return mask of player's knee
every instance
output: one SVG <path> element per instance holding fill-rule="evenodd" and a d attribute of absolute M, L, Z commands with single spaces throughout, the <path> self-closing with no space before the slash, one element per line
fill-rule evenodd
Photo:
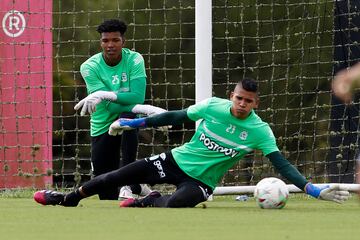
<path fill-rule="evenodd" d="M 177 208 L 192 207 L 187 205 L 190 205 L 185 201 L 181 199 L 176 198 L 173 198 L 169 199 L 166 203 L 166 207 L 171 208 Z"/>
<path fill-rule="evenodd" d="M 111 186 L 115 185 L 115 182 L 114 177 L 112 173 L 105 173 L 107 174 L 103 174 L 96 177 L 96 178 L 100 185 L 105 186 Z"/>
<path fill-rule="evenodd" d="M 166 203 L 166 207 L 171 208 L 181 208 L 194 207 L 201 202 L 193 198 L 185 198 L 181 196 L 172 196 Z"/>

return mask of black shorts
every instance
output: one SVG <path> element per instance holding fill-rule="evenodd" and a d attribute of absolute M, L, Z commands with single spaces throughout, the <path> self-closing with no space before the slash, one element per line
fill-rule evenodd
<path fill-rule="evenodd" d="M 211 187 L 196 179 L 191 177 L 184 172 L 178 165 L 174 159 L 171 152 L 167 152 L 144 159 L 148 165 L 156 171 L 158 176 L 152 180 L 150 178 L 148 183 L 151 184 L 166 183 L 175 185 L 177 187 L 182 184 L 192 182 L 200 186 L 203 191 L 206 198 L 213 193 L 212 189 Z"/>

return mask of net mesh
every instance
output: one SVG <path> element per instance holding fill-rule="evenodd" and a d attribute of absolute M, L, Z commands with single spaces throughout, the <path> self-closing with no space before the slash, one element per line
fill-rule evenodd
<path fill-rule="evenodd" d="M 265 3 L 265 1 L 228 1 L 224 4 L 220 1 L 214 3 L 213 17 L 214 21 L 214 94 L 226 97 L 223 89 L 224 79 L 229 92 L 233 83 L 245 76 L 253 77 L 259 82 L 260 94 L 260 108 L 258 112 L 261 117 L 270 124 L 277 138 L 279 149 L 305 176 L 319 178 L 315 181 L 324 181 L 326 176 L 325 165 L 329 149 L 328 144 L 330 100 L 330 93 L 329 89 L 333 62 L 333 3 L 324 1 L 288 1 Z M 234 168 L 225 179 L 224 184 L 235 181 L 256 183 L 261 178 L 275 173 L 270 163 L 256 153 L 254 162 L 251 156 Z"/>
<path fill-rule="evenodd" d="M 334 59 L 334 36 L 336 32 L 334 25 L 335 5 L 334 0 L 288 0 L 284 1 L 238 0 L 213 0 L 212 16 L 213 20 L 213 96 L 227 98 L 236 83 L 245 76 L 254 78 L 259 82 L 260 102 L 258 113 L 262 119 L 270 124 L 277 138 L 279 149 L 303 174 L 317 182 L 327 182 L 331 174 L 339 175 L 343 174 L 342 163 L 348 164 L 354 162 L 354 157 L 343 158 L 342 151 L 356 151 L 358 143 L 357 139 L 351 143 L 344 140 L 347 132 L 331 131 L 331 94 L 330 89 L 334 66 L 340 61 Z M 139 0 L 131 1 L 127 0 L 107 1 L 60 0 L 54 1 L 53 10 L 53 178 L 56 185 L 63 187 L 77 185 L 91 177 L 90 162 L 90 146 L 89 117 L 80 117 L 72 108 L 78 101 L 86 96 L 86 88 L 79 72 L 80 64 L 92 55 L 100 51 L 98 34 L 95 29 L 102 20 L 110 18 L 120 18 L 128 22 L 128 30 L 126 34 L 126 46 L 141 53 L 144 57 L 147 73 L 147 83 L 146 102 L 170 110 L 184 109 L 195 102 L 195 0 L 165 0 L 161 1 Z M 171 149 L 189 140 L 194 132 L 195 124 L 187 124 L 180 126 L 176 126 L 166 132 L 154 129 L 141 130 L 138 158 L 145 157 Z M 239 185 L 254 184 L 264 177 L 277 175 L 270 163 L 259 152 L 255 152 L 233 167 L 224 177 L 221 185 Z M 337 158 L 338 172 L 332 173 L 328 171 L 330 144 L 330 138 L 333 134 L 340 137 L 340 144 L 335 147 L 341 156 Z M 344 16 L 349 22 L 359 14 L 349 0 L 340 2 L 346 2 L 349 11 Z M 356 32 L 357 26 L 352 25 L 343 31 L 348 34 Z M 347 48 L 357 48 L 357 42 L 349 42 Z M 347 117 L 344 111 L 340 118 L 340 122 Z M 351 121 L 357 124 L 358 118 L 354 117 Z M 353 174 L 353 169 L 349 169 L 349 174 Z M 344 61 L 350 60 L 348 54 Z M 352 132 L 358 134 L 357 128 Z"/>

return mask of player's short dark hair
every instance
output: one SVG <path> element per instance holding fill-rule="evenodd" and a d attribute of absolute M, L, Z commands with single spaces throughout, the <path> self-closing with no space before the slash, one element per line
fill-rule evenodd
<path fill-rule="evenodd" d="M 257 93 L 258 89 L 258 85 L 256 81 L 254 79 L 250 78 L 245 78 L 241 80 L 240 80 L 237 85 L 243 86 L 242 87 L 244 90 Z"/>
<path fill-rule="evenodd" d="M 106 20 L 97 27 L 97 32 L 101 34 L 101 33 L 106 32 L 121 32 L 119 33 L 123 36 L 125 33 L 127 29 L 127 25 L 124 21 L 116 19 L 108 19 L 110 20 Z"/>

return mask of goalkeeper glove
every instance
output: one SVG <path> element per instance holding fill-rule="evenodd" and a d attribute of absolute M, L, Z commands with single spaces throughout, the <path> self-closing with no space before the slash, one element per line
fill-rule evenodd
<path fill-rule="evenodd" d="M 140 114 L 144 114 L 148 116 L 149 117 L 166 112 L 168 111 L 164 109 L 150 105 L 136 104 L 131 111 L 134 113 Z M 170 128 L 172 128 L 172 126 L 159 126 L 158 128 L 163 131 L 167 131 Z"/>
<path fill-rule="evenodd" d="M 134 113 L 139 114 L 144 114 L 148 116 L 151 116 L 165 112 L 166 112 L 166 110 L 161 108 L 150 105 L 136 104 L 131 111 Z"/>
<path fill-rule="evenodd" d="M 348 190 L 343 187 L 339 184 L 327 185 L 319 188 L 311 183 L 307 183 L 305 187 L 305 192 L 309 195 L 316 198 L 323 200 L 329 201 L 333 201 L 337 203 L 342 203 L 348 199 L 350 194 L 349 194 Z"/>
<path fill-rule="evenodd" d="M 124 118 L 120 118 L 111 124 L 109 128 L 108 134 L 113 136 L 120 135 L 121 135 L 124 130 L 130 130 L 136 128 L 145 128 L 146 126 L 145 118 L 130 119 Z"/>
<path fill-rule="evenodd" d="M 113 101 L 117 100 L 117 96 L 114 92 L 104 91 L 98 91 L 93 93 L 92 93 L 75 105 L 74 109 L 77 110 L 78 110 L 82 107 L 80 114 L 82 116 L 84 116 L 87 112 L 90 114 L 91 114 L 96 111 L 96 105 L 102 101 L 104 100 L 108 100 Z"/>

